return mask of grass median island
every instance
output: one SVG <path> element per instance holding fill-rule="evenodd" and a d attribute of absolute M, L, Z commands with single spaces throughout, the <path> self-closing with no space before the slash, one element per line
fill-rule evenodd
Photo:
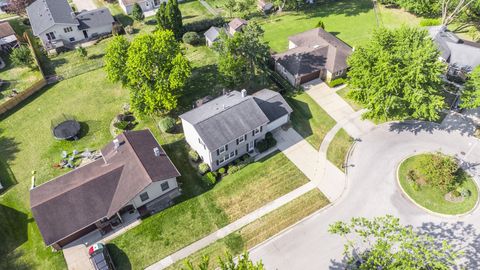
<path fill-rule="evenodd" d="M 200 239 L 281 196 L 308 182 L 307 178 L 280 152 L 268 158 L 251 164 L 234 174 L 225 177 L 212 189 L 200 195 L 180 203 L 146 219 L 138 226 L 111 241 L 109 245 L 115 265 L 120 269 L 142 269 L 158 261 L 176 251 Z M 186 172 L 182 171 L 182 178 L 191 178 Z"/>
<path fill-rule="evenodd" d="M 292 108 L 291 121 L 294 129 L 316 149 L 320 149 L 319 148 L 323 139 L 330 129 L 334 127 L 336 123 L 334 119 L 332 118 L 306 93 L 302 93 L 291 96 L 285 98 Z"/>
<path fill-rule="evenodd" d="M 353 138 L 349 136 L 347 132 L 343 129 L 340 129 L 336 134 L 330 144 L 327 151 L 327 159 L 333 163 L 337 167 L 341 170 L 345 172 L 344 164 L 346 156 L 353 142 Z"/>
<path fill-rule="evenodd" d="M 245 250 L 252 248 L 311 214 L 327 205 L 329 201 L 318 189 L 314 189 L 272 212 L 249 224 L 237 231 L 217 241 L 186 258 L 195 265 L 200 262 L 203 256 L 209 256 L 211 267 L 217 267 L 217 257 L 223 256 L 227 251 L 234 255 L 239 255 Z M 183 259 L 166 269 L 179 269 L 185 265 Z"/>
<path fill-rule="evenodd" d="M 434 158 L 451 158 L 440 154 L 430 154 L 432 153 L 413 156 L 403 161 L 399 168 L 398 175 L 400 184 L 405 193 L 414 201 L 418 204 L 430 210 L 441 214 L 454 215 L 467 213 L 475 207 L 478 199 L 478 191 L 477 186 L 472 178 L 464 171 L 460 167 L 454 174 L 454 187 L 447 190 L 436 185 L 429 184 L 428 177 L 424 172 L 425 162 L 435 163 Z"/>

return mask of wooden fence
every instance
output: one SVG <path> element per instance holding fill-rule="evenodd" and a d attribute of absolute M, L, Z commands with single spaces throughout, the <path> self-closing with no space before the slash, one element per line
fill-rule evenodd
<path fill-rule="evenodd" d="M 0 106 L 0 115 L 10 110 L 32 95 L 40 90 L 47 85 L 47 81 L 41 65 L 37 51 L 34 46 L 36 46 L 32 42 L 31 38 L 27 32 L 25 32 L 23 37 L 28 43 L 32 53 L 35 62 L 40 71 L 42 78 L 36 82 L 26 89 L 20 92 L 15 96 L 4 102 Z"/>

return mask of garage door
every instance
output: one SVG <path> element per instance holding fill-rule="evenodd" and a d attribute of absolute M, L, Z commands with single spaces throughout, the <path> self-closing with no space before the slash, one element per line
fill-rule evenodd
<path fill-rule="evenodd" d="M 306 75 L 302 76 L 300 79 L 300 84 L 302 84 L 313 80 L 319 78 L 320 74 L 320 71 L 316 71 L 316 72 Z"/>

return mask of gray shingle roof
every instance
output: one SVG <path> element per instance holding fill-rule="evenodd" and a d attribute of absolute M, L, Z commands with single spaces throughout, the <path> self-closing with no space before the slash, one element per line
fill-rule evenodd
<path fill-rule="evenodd" d="M 270 122 L 272 122 L 293 111 L 281 94 L 277 92 L 268 89 L 264 89 L 253 94 L 254 99 L 261 109 L 266 115 Z"/>
<path fill-rule="evenodd" d="M 299 47 L 287 51 L 287 52 L 274 55 L 274 59 L 278 62 L 293 75 L 297 77 L 300 77 L 304 75 L 307 75 L 325 68 L 328 56 L 329 50 L 328 46 L 325 46 L 317 48 Z"/>
<path fill-rule="evenodd" d="M 478 43 L 463 40 L 459 38 L 453 33 L 447 30 L 442 26 L 435 26 L 427 28 L 431 37 L 437 45 L 438 48 L 441 54 L 441 57 L 450 64 L 460 67 L 465 67 L 471 69 L 475 68 L 476 66 L 480 65 L 480 44 Z"/>
<path fill-rule="evenodd" d="M 114 19 L 110 12 L 108 8 L 99 8 L 101 9 L 97 9 L 89 11 L 85 11 L 77 14 L 76 16 L 80 24 L 79 27 L 80 30 L 99 27 L 102 26 L 111 25 L 114 23 Z"/>
<path fill-rule="evenodd" d="M 78 25 L 78 22 L 74 14 L 72 9 L 66 0 L 37 0 L 27 7 L 26 11 L 30 21 L 34 34 L 38 35 L 42 33 L 49 28 L 56 24 Z"/>
<path fill-rule="evenodd" d="M 204 35 L 208 40 L 212 42 L 216 41 L 219 37 L 221 32 L 225 32 L 225 29 L 223 28 L 221 28 L 213 26 L 207 30 L 204 34 Z"/>
<path fill-rule="evenodd" d="M 258 127 L 269 123 L 269 120 L 265 114 L 251 96 L 242 97 L 241 93 L 237 91 L 233 91 L 215 99 L 180 116 L 183 120 L 188 122 L 193 125 L 204 143 L 209 150 L 213 151 L 233 140 Z"/>
<path fill-rule="evenodd" d="M 328 51 L 326 55 L 325 63 L 323 65 L 326 69 L 332 73 L 346 69 L 348 67 L 346 60 L 352 52 L 352 48 L 342 41 L 330 33 L 321 28 L 317 28 L 289 37 L 289 41 L 293 42 L 297 47 L 295 53 L 301 53 L 302 49 L 306 54 L 317 48 L 327 47 Z M 307 60 L 311 60 L 310 56 Z"/>
<path fill-rule="evenodd" d="M 249 22 L 244 19 L 238 18 L 234 18 L 233 20 L 228 23 L 229 27 L 236 31 L 243 27 L 244 26 L 248 24 L 248 23 Z"/>
<path fill-rule="evenodd" d="M 76 169 L 68 173 L 35 188 L 30 191 L 30 206 L 43 238 L 47 245 L 53 244 L 77 231 L 86 227 L 104 218 L 111 217 L 143 190 L 152 182 L 166 180 L 180 175 L 175 167 L 148 129 L 121 134 L 117 138 L 120 142 L 120 146 L 116 151 L 112 142 L 102 149 L 103 158 Z M 160 156 L 154 156 L 153 147 L 158 147 L 160 151 Z"/>

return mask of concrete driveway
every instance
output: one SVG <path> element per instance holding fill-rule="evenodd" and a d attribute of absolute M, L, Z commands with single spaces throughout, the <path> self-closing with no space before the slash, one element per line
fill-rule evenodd
<path fill-rule="evenodd" d="M 352 154 L 349 163 L 347 190 L 340 200 L 334 205 L 298 224 L 281 234 L 251 250 L 251 257 L 255 260 L 262 260 L 267 269 L 303 269 L 342 269 L 343 247 L 344 241 L 341 237 L 328 234 L 328 225 L 339 220 L 347 220 L 355 216 L 371 217 L 389 214 L 399 217 L 403 223 L 412 225 L 419 230 L 445 240 L 459 248 L 464 248 L 466 269 L 480 269 L 480 212 L 478 208 L 466 216 L 454 218 L 444 218 L 426 213 L 413 204 L 399 192 L 395 177 L 397 165 L 405 158 L 413 154 L 428 151 L 438 151 L 455 156 L 464 161 L 462 166 L 470 172 L 478 183 L 480 178 L 477 166 L 480 162 L 480 151 L 479 140 L 458 128 L 459 124 L 448 124 L 440 126 L 432 123 L 396 123 L 379 126 L 361 137 Z"/>
<path fill-rule="evenodd" d="M 97 7 L 93 0 L 73 0 L 73 2 L 76 7 L 78 12 L 85 10 L 89 11 L 90 10 L 96 9 Z"/>

